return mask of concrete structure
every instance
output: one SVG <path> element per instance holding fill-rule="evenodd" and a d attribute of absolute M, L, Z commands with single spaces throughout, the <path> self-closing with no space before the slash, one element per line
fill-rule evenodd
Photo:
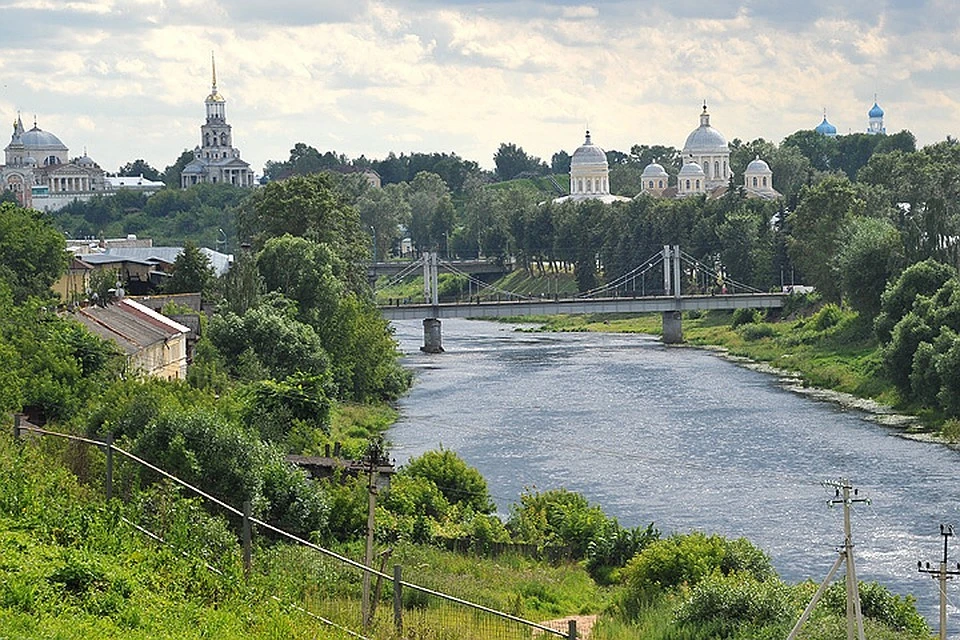
<path fill-rule="evenodd" d="M 171 380 L 186 378 L 188 357 L 187 340 L 190 329 L 132 300 L 121 299 L 103 306 L 92 306 L 79 309 L 72 315 L 95 334 L 115 342 L 126 356 L 130 370 L 139 374 Z"/>
<path fill-rule="evenodd" d="M 218 93 L 215 64 L 212 58 L 212 85 L 211 92 L 205 100 L 206 120 L 200 130 L 201 143 L 194 149 L 194 159 L 185 166 L 181 174 L 181 189 L 200 183 L 225 183 L 247 187 L 254 187 L 254 176 L 249 164 L 241 159 L 239 149 L 232 146 L 232 127 L 226 122 L 225 107 L 226 100 Z"/>
<path fill-rule="evenodd" d="M 113 191 L 124 189 L 141 192 L 150 195 L 159 191 L 167 186 L 161 181 L 154 181 L 144 178 L 142 174 L 139 176 L 119 176 L 113 177 L 109 176 L 105 178 L 108 188 Z"/>

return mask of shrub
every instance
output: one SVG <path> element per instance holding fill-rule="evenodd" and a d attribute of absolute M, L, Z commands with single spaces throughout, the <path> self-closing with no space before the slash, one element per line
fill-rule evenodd
<path fill-rule="evenodd" d="M 777 335 L 776 328 L 772 325 L 765 322 L 760 324 L 748 324 L 739 328 L 739 332 L 744 339 L 749 341 L 753 341 L 765 338 L 773 337 Z"/>
<path fill-rule="evenodd" d="M 629 617 L 635 617 L 644 605 L 664 592 L 682 585 L 694 586 L 716 571 L 724 575 L 735 573 L 746 574 L 761 582 L 775 575 L 768 557 L 745 539 L 730 541 L 718 535 L 708 536 L 700 531 L 688 534 L 675 534 L 665 539 L 654 542 L 645 548 L 630 561 L 623 570 L 626 586 L 623 596 L 622 607 Z"/>
<path fill-rule="evenodd" d="M 509 528 L 519 540 L 546 546 L 569 546 L 574 557 L 579 559 L 586 557 L 589 545 L 607 530 L 608 519 L 599 506 L 592 506 L 582 494 L 562 489 L 556 489 L 543 492 L 526 491 L 521 495 L 519 505 L 514 505 L 508 524 Z"/>
<path fill-rule="evenodd" d="M 841 310 L 836 304 L 828 303 L 821 308 L 811 319 L 812 324 L 817 331 L 824 331 L 835 326 L 842 320 L 843 314 Z"/>
<path fill-rule="evenodd" d="M 893 594 L 885 587 L 875 582 L 865 583 L 859 582 L 859 590 L 862 615 L 895 630 L 907 632 L 918 637 L 929 637 L 929 628 L 922 616 L 916 611 L 915 600 L 912 596 L 901 597 Z M 844 583 L 835 583 L 825 593 L 822 601 L 829 610 L 840 616 L 845 615 L 846 605 L 846 592 Z"/>
<path fill-rule="evenodd" d="M 411 460 L 397 475 L 404 475 L 415 478 L 423 478 L 432 482 L 451 505 L 468 505 L 477 513 L 490 513 L 494 510 L 485 479 L 475 468 L 469 466 L 453 451 L 442 449 L 438 451 L 429 451 L 418 457 Z"/>
<path fill-rule="evenodd" d="M 762 581 L 747 573 L 733 573 L 728 576 L 716 571 L 694 586 L 689 597 L 676 611 L 676 620 L 681 624 L 699 625 L 714 623 L 713 630 L 717 637 L 728 637 L 744 624 L 759 627 L 778 623 L 791 614 L 789 590 L 780 580 Z"/>
<path fill-rule="evenodd" d="M 734 310 L 731 321 L 731 327 L 736 328 L 748 324 L 753 324 L 762 322 L 762 315 L 758 310 L 752 309 L 743 308 Z"/>
<path fill-rule="evenodd" d="M 881 342 L 889 339 L 896 325 L 913 309 L 914 303 L 919 296 L 932 296 L 951 278 L 956 276 L 956 269 L 931 259 L 911 265 L 905 270 L 896 281 L 889 283 L 881 297 L 881 311 L 875 321 L 875 330 Z"/>

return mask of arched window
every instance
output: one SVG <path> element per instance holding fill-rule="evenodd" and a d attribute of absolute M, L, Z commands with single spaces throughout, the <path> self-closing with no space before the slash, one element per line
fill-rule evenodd
<path fill-rule="evenodd" d="M 762 179 L 762 185 L 763 187 L 767 187 L 767 178 L 764 176 Z"/>
<path fill-rule="evenodd" d="M 221 133 L 220 140 L 221 145 L 223 146 L 227 146 L 228 142 L 227 141 L 227 134 L 224 132 L 225 133 Z"/>
<path fill-rule="evenodd" d="M 654 181 L 650 180 L 649 183 L 649 188 L 654 188 Z"/>
<path fill-rule="evenodd" d="M 700 183 L 699 179 L 697 180 L 696 181 L 696 189 L 699 190 L 701 186 Z"/>
<path fill-rule="evenodd" d="M 686 188 L 688 191 L 691 187 L 691 183 L 689 179 L 687 179 L 686 182 Z"/>
<path fill-rule="evenodd" d="M 210 136 L 209 132 L 208 132 L 204 134 L 204 146 L 209 146 L 210 144 Z"/>
<path fill-rule="evenodd" d="M 756 176 L 755 175 L 752 179 L 753 185 L 755 188 L 758 186 L 758 180 Z"/>
<path fill-rule="evenodd" d="M 728 170 L 727 161 L 726 158 L 723 162 L 723 173 L 724 177 L 728 177 Z"/>
<path fill-rule="evenodd" d="M 720 165 L 719 161 L 715 161 L 714 166 L 714 173 L 715 177 L 720 177 Z"/>
<path fill-rule="evenodd" d="M 583 190 L 583 182 L 582 178 L 578 178 L 577 183 L 577 192 L 582 194 Z"/>
<path fill-rule="evenodd" d="M 658 186 L 659 188 L 663 188 L 664 186 L 663 181 L 662 179 L 658 181 Z"/>

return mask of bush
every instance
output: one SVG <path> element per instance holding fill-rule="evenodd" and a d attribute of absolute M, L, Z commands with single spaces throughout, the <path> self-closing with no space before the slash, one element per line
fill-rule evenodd
<path fill-rule="evenodd" d="M 515 538 L 521 541 L 546 546 L 570 547 L 574 558 L 581 559 L 586 557 L 590 544 L 604 534 L 610 525 L 608 519 L 599 506 L 592 506 L 582 494 L 562 489 L 556 489 L 543 492 L 527 491 L 521 494 L 519 506 L 514 504 L 508 525 Z"/>
<path fill-rule="evenodd" d="M 745 340 L 752 341 L 758 340 L 764 338 L 775 337 L 777 333 L 775 328 L 772 324 L 763 323 L 759 324 L 748 324 L 739 328 L 739 333 Z"/>
<path fill-rule="evenodd" d="M 628 617 L 635 617 L 644 605 L 660 595 L 681 585 L 694 586 L 716 571 L 722 574 L 743 573 L 760 582 L 772 577 L 775 573 L 768 557 L 745 539 L 730 541 L 718 535 L 708 536 L 700 531 L 687 534 L 675 534 L 665 539 L 654 542 L 645 548 L 630 561 L 623 570 L 626 586 L 623 596 L 622 606 Z"/>
<path fill-rule="evenodd" d="M 405 475 L 414 478 L 422 478 L 431 481 L 450 504 L 468 506 L 478 513 L 490 513 L 494 510 L 485 479 L 476 469 L 469 466 L 453 451 L 442 449 L 438 451 L 429 451 L 411 461 L 399 471 L 398 476 Z"/>
<path fill-rule="evenodd" d="M 932 296 L 949 280 L 957 275 L 955 269 L 931 259 L 911 265 L 905 270 L 896 281 L 889 284 L 881 296 L 881 312 L 877 317 L 874 325 L 877 335 L 882 342 L 890 338 L 895 326 L 912 310 L 915 302 L 919 296 Z"/>
<path fill-rule="evenodd" d="M 713 624 L 713 633 L 718 637 L 728 637 L 744 624 L 759 627 L 776 624 L 791 615 L 789 589 L 779 580 L 762 581 L 747 573 L 733 573 L 728 576 L 716 571 L 694 586 L 688 599 L 676 610 L 677 623 L 691 625 Z"/>
<path fill-rule="evenodd" d="M 748 324 L 754 324 L 762 322 L 763 317 L 761 311 L 753 309 L 742 308 L 734 310 L 732 315 L 731 324 L 732 329 Z"/>
<path fill-rule="evenodd" d="M 859 582 L 859 590 L 862 615 L 897 631 L 907 632 L 920 637 L 929 637 L 929 628 L 922 616 L 916 611 L 915 600 L 912 596 L 901 597 L 893 594 L 885 587 L 875 582 L 867 583 Z M 844 583 L 834 583 L 825 593 L 822 602 L 832 612 L 839 616 L 845 615 L 846 605 L 846 592 Z"/>
<path fill-rule="evenodd" d="M 825 305 L 812 317 L 811 322 L 814 328 L 818 331 L 824 331 L 837 325 L 843 319 L 843 314 L 841 310 L 836 304 L 829 303 Z"/>

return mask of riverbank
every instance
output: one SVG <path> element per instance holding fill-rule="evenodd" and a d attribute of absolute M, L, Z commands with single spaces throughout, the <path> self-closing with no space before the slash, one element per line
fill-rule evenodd
<path fill-rule="evenodd" d="M 765 322 L 757 315 L 745 319 L 731 311 L 685 314 L 683 321 L 684 343 L 670 348 L 699 348 L 715 352 L 718 356 L 742 366 L 778 377 L 785 388 L 808 397 L 864 412 L 880 425 L 897 429 L 902 437 L 956 446 L 956 439 L 943 434 L 943 418 L 903 406 L 893 385 L 883 372 L 880 345 L 875 338 L 870 325 L 860 320 L 855 313 L 828 307 L 806 315 L 800 313 L 791 318 Z M 521 319 L 536 324 L 530 331 L 570 332 L 635 333 L 661 335 L 660 314 L 641 316 L 592 315 L 570 316 L 547 316 Z"/>

